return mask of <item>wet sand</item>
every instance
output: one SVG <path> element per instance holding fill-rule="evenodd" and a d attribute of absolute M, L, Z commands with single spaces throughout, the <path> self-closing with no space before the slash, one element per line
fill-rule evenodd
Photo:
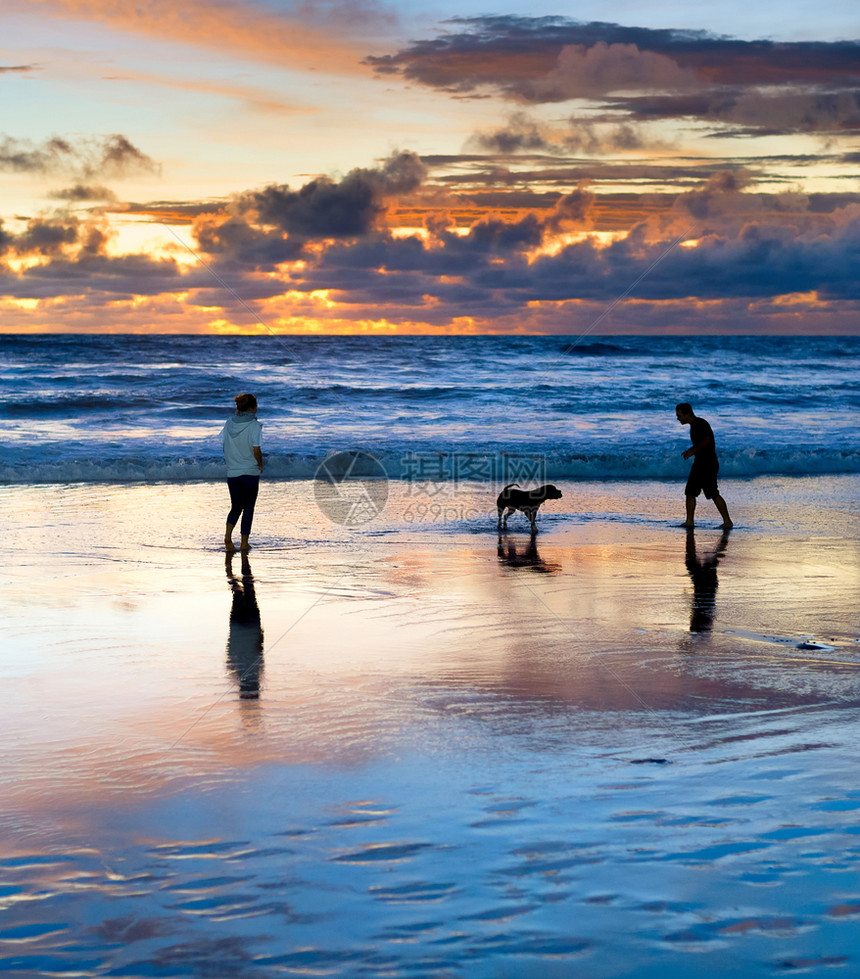
<path fill-rule="evenodd" d="M 498 537 L 491 491 L 479 486 L 416 495 L 397 483 L 382 515 L 356 531 L 331 524 L 315 505 L 311 483 L 272 483 L 262 487 L 253 552 L 228 560 L 218 546 L 226 490 L 213 484 L 17 486 L 0 489 L 9 552 L 2 590 L 2 791 L 0 970 L 9 975 L 647 976 L 817 974 L 858 970 L 860 803 L 856 766 L 860 709 L 860 563 L 857 477 L 725 482 L 737 528 L 724 537 L 707 503 L 693 536 L 680 529 L 679 488 L 658 483 L 563 484 L 564 499 L 544 507 L 534 545 L 520 516 Z"/>

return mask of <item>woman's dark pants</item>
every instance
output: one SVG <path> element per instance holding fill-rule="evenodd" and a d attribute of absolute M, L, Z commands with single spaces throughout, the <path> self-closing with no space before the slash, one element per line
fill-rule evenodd
<path fill-rule="evenodd" d="M 248 536 L 250 533 L 259 486 L 260 476 L 243 475 L 235 477 L 228 477 L 227 482 L 230 494 L 231 508 L 227 518 L 227 524 L 235 526 L 241 513 L 242 516 L 240 532 L 242 536 Z"/>

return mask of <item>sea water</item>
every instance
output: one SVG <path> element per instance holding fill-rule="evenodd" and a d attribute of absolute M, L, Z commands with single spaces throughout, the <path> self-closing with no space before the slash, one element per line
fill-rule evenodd
<path fill-rule="evenodd" d="M 224 471 L 218 435 L 237 393 L 249 391 L 257 396 L 269 478 L 308 479 L 331 453 L 360 450 L 377 458 L 388 477 L 501 481 L 536 479 L 679 479 L 689 466 L 679 455 L 690 440 L 674 417 L 674 404 L 687 400 L 715 429 L 723 476 L 857 473 L 860 469 L 856 419 L 860 400 L 860 337 L 586 337 L 415 336 L 395 337 L 8 335 L 0 340 L 0 412 L 3 418 L 1 482 L 127 481 L 221 479 Z M 468 456 L 484 459 L 462 469 Z"/>

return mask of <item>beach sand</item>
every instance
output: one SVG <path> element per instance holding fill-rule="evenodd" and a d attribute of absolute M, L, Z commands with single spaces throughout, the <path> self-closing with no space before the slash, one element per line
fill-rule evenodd
<path fill-rule="evenodd" d="M 723 537 L 712 505 L 701 502 L 695 535 L 683 531 L 681 487 L 662 483 L 561 483 L 565 498 L 544 505 L 533 546 L 521 514 L 499 538 L 491 487 L 390 484 L 386 509 L 358 529 L 332 524 L 317 506 L 312 482 L 263 483 L 250 556 L 227 559 L 220 546 L 227 491 L 221 483 L 21 485 L 0 488 L 8 560 L 2 587 L 2 793 L 0 968 L 6 975 L 237 976 L 701 976 L 860 972 L 860 785 L 859 477 L 723 481 L 736 529 Z"/>

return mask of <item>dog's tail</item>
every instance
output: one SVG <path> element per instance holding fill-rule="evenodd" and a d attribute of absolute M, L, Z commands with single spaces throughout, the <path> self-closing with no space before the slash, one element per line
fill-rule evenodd
<path fill-rule="evenodd" d="M 516 482 L 513 482 L 515 483 L 508 484 L 503 488 L 502 492 L 504 492 L 511 487 L 520 485 Z"/>

